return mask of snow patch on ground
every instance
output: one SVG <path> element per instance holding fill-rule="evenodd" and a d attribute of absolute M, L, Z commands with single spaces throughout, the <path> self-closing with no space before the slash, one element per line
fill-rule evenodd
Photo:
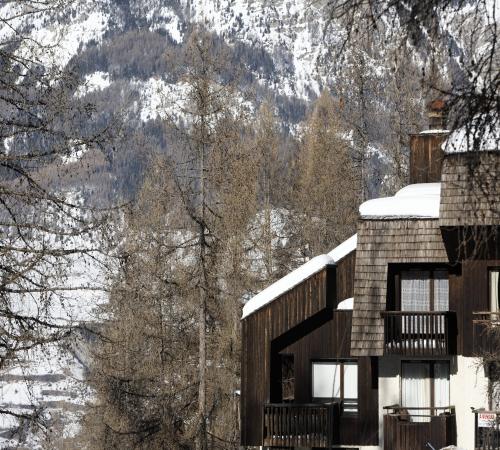
<path fill-rule="evenodd" d="M 170 8 L 165 6 L 162 6 L 158 8 L 153 8 L 149 10 L 146 16 L 147 19 L 150 24 L 150 30 L 156 30 L 163 29 L 167 31 L 172 40 L 178 44 L 182 43 L 184 38 L 184 34 L 182 30 L 182 24 L 178 15 Z"/>
<path fill-rule="evenodd" d="M 43 23 L 43 19 L 39 20 L 43 24 L 34 27 L 29 40 L 24 41 L 19 52 L 19 56 L 28 60 L 37 62 L 49 67 L 55 66 L 61 69 L 65 67 L 72 57 L 76 55 L 81 47 L 92 41 L 100 42 L 104 34 L 108 29 L 109 13 L 105 13 L 103 9 L 89 2 L 88 4 L 82 3 L 77 4 L 81 7 L 78 14 L 72 15 L 68 23 L 62 24 L 56 21 L 48 25 Z"/>
<path fill-rule="evenodd" d="M 110 86 L 111 83 L 110 76 L 107 72 L 97 71 L 93 73 L 85 76 L 83 84 L 79 86 L 75 95 L 78 97 L 82 97 L 92 92 L 99 91 L 103 90 Z"/>

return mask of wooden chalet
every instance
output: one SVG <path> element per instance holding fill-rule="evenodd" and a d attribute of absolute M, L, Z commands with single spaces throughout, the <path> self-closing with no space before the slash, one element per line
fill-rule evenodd
<path fill-rule="evenodd" d="M 357 235 L 330 253 L 294 272 L 253 299 L 244 307 L 242 326 L 241 445 L 275 448 L 347 448 L 397 450 L 439 449 L 453 444 L 464 449 L 500 449 L 500 433 L 495 408 L 499 408 L 492 396 L 492 374 L 500 372 L 482 368 L 481 356 L 498 350 L 498 333 L 490 333 L 500 322 L 500 184 L 499 177 L 500 153 L 496 148 L 474 153 L 444 151 L 448 133 L 438 128 L 411 136 L 410 183 L 393 197 L 368 201 L 361 205 Z M 437 112 L 433 111 L 430 123 L 441 124 Z"/>

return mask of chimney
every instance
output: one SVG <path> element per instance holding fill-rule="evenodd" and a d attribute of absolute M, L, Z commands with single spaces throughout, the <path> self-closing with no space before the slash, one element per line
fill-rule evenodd
<path fill-rule="evenodd" d="M 428 103 L 427 108 L 427 114 L 428 118 L 429 130 L 438 130 L 443 131 L 446 127 L 446 120 L 447 116 L 446 105 L 445 101 L 442 99 L 437 99 Z"/>
<path fill-rule="evenodd" d="M 410 184 L 419 183 L 441 182 L 441 169 L 444 153 L 441 147 L 448 135 L 446 128 L 446 102 L 442 99 L 437 99 L 428 103 L 427 108 L 427 112 L 429 123 L 429 129 L 417 134 L 410 135 Z"/>

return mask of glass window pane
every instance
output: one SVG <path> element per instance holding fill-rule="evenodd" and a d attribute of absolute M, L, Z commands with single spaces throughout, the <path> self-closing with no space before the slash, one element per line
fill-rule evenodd
<path fill-rule="evenodd" d="M 353 362 L 345 362 L 344 365 L 344 398 L 354 399 L 358 399 L 358 368 L 357 363 Z"/>
<path fill-rule="evenodd" d="M 490 311 L 495 312 L 500 311 L 499 302 L 500 293 L 500 289 L 499 280 L 500 270 L 494 269 L 496 270 L 490 270 L 489 284 L 490 288 Z"/>
<path fill-rule="evenodd" d="M 449 364 L 445 362 L 436 362 L 434 366 L 434 406 L 439 407 L 450 406 L 449 385 Z M 437 412 L 438 414 L 443 412 L 443 410 L 438 410 Z"/>
<path fill-rule="evenodd" d="M 339 363 L 313 363 L 313 397 L 318 398 L 336 398 L 340 397 L 340 378 Z"/>
<path fill-rule="evenodd" d="M 402 363 L 401 404 L 404 407 L 413 408 L 425 408 L 421 410 L 417 409 L 409 410 L 413 421 L 420 422 L 428 421 L 429 419 L 425 417 L 417 417 L 429 414 L 429 409 L 424 409 L 430 407 L 430 365 L 427 363 L 407 363 Z"/>
<path fill-rule="evenodd" d="M 401 311 L 429 311 L 430 307 L 430 271 L 414 270 L 404 271 L 401 274 Z"/>
<path fill-rule="evenodd" d="M 358 366 L 356 362 L 344 362 L 344 412 L 356 412 L 358 408 L 357 409 L 358 389 Z"/>
<path fill-rule="evenodd" d="M 448 270 L 436 270 L 434 273 L 434 311 L 449 311 L 449 291 Z"/>

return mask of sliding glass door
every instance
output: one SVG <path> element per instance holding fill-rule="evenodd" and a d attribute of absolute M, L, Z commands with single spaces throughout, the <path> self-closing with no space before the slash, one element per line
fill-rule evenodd
<path fill-rule="evenodd" d="M 401 381 L 401 406 L 408 408 L 408 412 L 411 416 L 413 421 L 420 422 L 425 422 L 430 420 L 430 416 L 442 412 L 439 407 L 449 406 L 449 364 L 447 361 L 413 362 L 402 362 Z"/>

